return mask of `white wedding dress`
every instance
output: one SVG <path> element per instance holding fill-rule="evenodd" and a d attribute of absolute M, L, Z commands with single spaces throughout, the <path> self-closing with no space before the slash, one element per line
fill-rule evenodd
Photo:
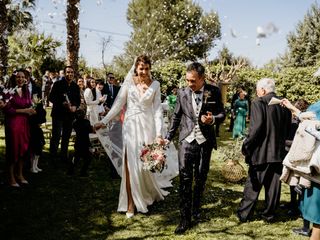
<path fill-rule="evenodd" d="M 167 156 L 168 168 L 161 173 L 153 173 L 142 168 L 142 163 L 140 159 L 140 152 L 143 144 L 149 144 L 153 142 L 157 136 L 163 135 L 163 115 L 160 96 L 160 83 L 154 80 L 142 96 L 132 79 L 123 84 L 115 102 L 109 112 L 101 121 L 107 125 L 111 120 L 116 119 L 123 108 L 126 108 L 122 129 L 122 150 L 121 152 L 123 160 L 126 152 L 132 195 L 135 206 L 138 212 L 146 213 L 148 211 L 147 206 L 152 204 L 154 201 L 162 200 L 169 193 L 161 188 L 172 186 L 171 179 L 178 175 L 178 159 L 176 150 L 172 144 L 166 154 Z M 120 176 L 122 176 L 119 198 L 118 211 L 122 212 L 126 212 L 128 207 L 126 185 L 125 168 L 122 160 Z M 103 137 L 103 134 L 98 134 L 103 142 L 110 142 L 104 145 L 110 158 L 112 158 L 112 154 L 109 154 L 108 151 L 114 151 L 108 137 Z M 111 159 L 116 168 L 119 166 L 119 159 Z"/>

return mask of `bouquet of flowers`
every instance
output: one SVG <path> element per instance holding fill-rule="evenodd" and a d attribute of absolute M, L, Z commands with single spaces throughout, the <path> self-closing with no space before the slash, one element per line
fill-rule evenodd
<path fill-rule="evenodd" d="M 157 171 L 161 173 L 167 165 L 166 162 L 165 147 L 166 149 L 165 145 L 161 145 L 155 142 L 151 144 L 144 144 L 140 154 L 140 158 L 142 162 L 144 170 L 148 170 L 152 172 L 156 172 Z"/>

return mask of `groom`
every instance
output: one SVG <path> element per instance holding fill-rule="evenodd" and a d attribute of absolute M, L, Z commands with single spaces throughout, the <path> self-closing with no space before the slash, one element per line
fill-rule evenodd
<path fill-rule="evenodd" d="M 209 168 L 212 149 L 217 147 L 215 133 L 213 124 L 222 122 L 226 118 L 219 88 L 205 83 L 205 69 L 200 63 L 194 62 L 188 66 L 186 75 L 187 87 L 178 90 L 177 100 L 170 127 L 166 137 L 167 142 L 172 141 L 176 131 L 180 126 L 179 141 L 179 151 L 178 155 L 179 159 L 180 195 L 180 210 L 181 218 L 180 223 L 174 232 L 177 234 L 181 234 L 191 227 L 191 214 L 195 220 L 200 220 L 200 201 L 205 188 L 205 184 Z M 194 187 L 192 195 L 193 172 L 194 174 Z"/>

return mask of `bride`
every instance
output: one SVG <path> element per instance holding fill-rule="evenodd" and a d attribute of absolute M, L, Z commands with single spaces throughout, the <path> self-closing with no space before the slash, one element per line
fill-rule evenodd
<path fill-rule="evenodd" d="M 104 128 L 113 120 L 117 118 L 119 114 L 126 104 L 126 109 L 122 129 L 122 162 L 120 175 L 122 176 L 119 198 L 118 212 L 126 212 L 127 218 L 133 217 L 135 208 L 139 212 L 145 213 L 148 211 L 147 206 L 152 204 L 154 201 L 162 200 L 169 193 L 161 188 L 172 186 L 170 180 L 178 174 L 178 163 L 176 149 L 170 151 L 170 157 L 167 152 L 167 161 L 171 163 L 161 174 L 156 174 L 142 169 L 142 163 L 140 159 L 140 153 L 143 144 L 149 144 L 155 141 L 162 142 L 163 122 L 162 110 L 160 94 L 160 82 L 151 79 L 151 61 L 146 55 L 140 55 L 135 61 L 134 65 L 129 72 L 110 111 L 101 121 L 95 125 L 95 129 Z"/>

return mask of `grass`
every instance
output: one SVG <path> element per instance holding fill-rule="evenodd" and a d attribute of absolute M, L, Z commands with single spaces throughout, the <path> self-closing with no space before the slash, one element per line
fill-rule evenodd
<path fill-rule="evenodd" d="M 203 207 L 204 211 L 204 220 L 182 236 L 175 236 L 173 232 L 179 221 L 179 214 L 178 177 L 174 181 L 174 187 L 170 190 L 171 194 L 166 197 L 164 201 L 158 202 L 149 207 L 149 214 L 137 214 L 131 219 L 126 219 L 124 213 L 116 213 L 120 183 L 120 179 L 112 179 L 105 159 L 94 159 L 88 178 L 81 178 L 77 175 L 70 177 L 65 174 L 66 167 L 62 165 L 52 166 L 48 152 L 48 144 L 40 163 L 44 171 L 37 174 L 27 174 L 30 185 L 17 190 L 9 188 L 6 184 L 0 186 L 0 239 L 9 240 L 48 240 L 73 239 L 77 240 L 106 239 L 212 239 L 293 239 L 307 239 L 291 234 L 291 228 L 298 227 L 302 224 L 302 219 L 290 219 L 284 210 L 279 211 L 280 216 L 276 222 L 269 224 L 257 218 L 252 222 L 240 224 L 237 219 L 235 213 L 242 196 L 243 183 L 235 184 L 226 182 L 221 175 L 220 171 L 223 163 L 219 158 L 219 153 L 214 152 L 211 162 L 211 167 L 208 178 Z M 221 136 L 219 146 L 233 144 L 229 133 L 223 131 L 227 126 L 221 126 Z M 4 139 L 2 126 L 0 138 L 0 169 L 4 170 Z M 289 191 L 287 186 L 283 185 L 281 199 L 282 203 L 289 201 Z M 257 206 L 258 210 L 263 208 L 264 191 L 262 192 Z"/>

